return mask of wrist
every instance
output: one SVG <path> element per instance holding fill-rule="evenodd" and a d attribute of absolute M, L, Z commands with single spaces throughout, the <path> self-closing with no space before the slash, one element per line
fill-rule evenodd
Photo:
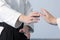
<path fill-rule="evenodd" d="M 57 24 L 57 19 L 55 17 L 52 22 L 52 24 Z"/>
<path fill-rule="evenodd" d="M 23 22 L 25 16 L 24 15 L 20 15 L 19 17 L 19 21 L 22 22 Z"/>
<path fill-rule="evenodd" d="M 29 30 L 29 26 L 28 25 L 24 25 L 24 29 L 25 28 Z"/>

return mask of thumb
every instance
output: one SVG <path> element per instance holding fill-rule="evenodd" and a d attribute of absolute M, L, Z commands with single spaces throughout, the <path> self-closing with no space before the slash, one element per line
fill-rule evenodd
<path fill-rule="evenodd" d="M 20 29 L 19 32 L 23 32 L 23 29 Z"/>

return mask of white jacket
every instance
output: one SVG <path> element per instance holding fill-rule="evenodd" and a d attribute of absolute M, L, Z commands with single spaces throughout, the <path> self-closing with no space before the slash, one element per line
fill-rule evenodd
<path fill-rule="evenodd" d="M 4 22 L 14 27 L 14 28 L 18 28 L 21 24 L 22 23 L 17 21 L 18 18 L 21 14 L 28 15 L 28 13 L 30 13 L 32 9 L 31 10 L 31 6 L 29 2 L 30 1 L 24 0 L 0 0 L 0 22 Z M 0 27 L 0 34 L 4 28 L 2 27 Z M 33 25 L 31 26 L 30 24 L 31 28 Z M 17 24 L 15 23 L 18 22 Z"/>
<path fill-rule="evenodd" d="M 59 30 L 60 28 L 60 18 L 57 18 L 57 23 Z"/>

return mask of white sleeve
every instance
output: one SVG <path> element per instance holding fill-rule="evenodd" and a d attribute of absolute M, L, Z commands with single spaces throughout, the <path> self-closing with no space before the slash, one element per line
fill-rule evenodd
<path fill-rule="evenodd" d="M 59 30 L 60 28 L 60 18 L 57 18 L 57 23 Z"/>
<path fill-rule="evenodd" d="M 14 10 L 9 7 L 8 7 L 10 5 L 7 4 L 3 1 L 0 0 L 0 19 L 4 22 L 14 27 L 14 28 L 18 28 L 16 26 L 16 24 L 18 17 L 22 14 Z M 7 7 L 6 4 L 7 5 L 8 5 Z M 20 22 L 20 24 L 21 24 L 21 23 Z"/>

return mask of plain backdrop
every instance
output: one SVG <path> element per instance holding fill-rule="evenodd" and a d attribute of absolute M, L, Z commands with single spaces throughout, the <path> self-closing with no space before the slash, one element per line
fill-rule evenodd
<path fill-rule="evenodd" d="M 39 38 L 44 39 L 60 39 L 60 28 L 59 30 L 58 26 L 51 25 L 49 24 L 45 21 L 44 21 L 42 17 L 40 17 L 40 21 L 39 22 L 34 24 L 34 33 L 31 33 L 31 38 L 35 38 L 35 39 Z M 34 11 L 40 12 L 41 8 L 45 8 L 47 10 L 53 15 L 57 18 L 59 18 L 60 16 L 60 0 L 29 0 Z"/>

